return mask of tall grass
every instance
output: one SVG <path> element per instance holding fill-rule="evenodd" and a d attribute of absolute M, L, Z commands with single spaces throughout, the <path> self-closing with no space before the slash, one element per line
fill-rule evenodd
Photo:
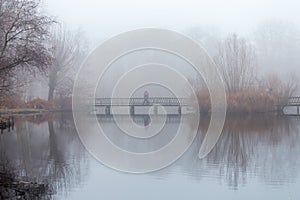
<path fill-rule="evenodd" d="M 253 86 L 235 91 L 226 92 L 227 100 L 227 113 L 247 114 L 262 113 L 275 113 L 280 110 L 278 110 L 278 104 L 286 102 L 288 98 L 296 89 L 296 82 L 284 82 L 277 78 L 269 77 L 264 81 L 259 84 L 253 85 Z M 202 86 L 197 87 L 197 85 L 193 84 L 196 89 L 197 98 L 201 114 L 202 113 L 210 113 L 211 109 L 211 105 L 210 96 L 208 90 Z"/>

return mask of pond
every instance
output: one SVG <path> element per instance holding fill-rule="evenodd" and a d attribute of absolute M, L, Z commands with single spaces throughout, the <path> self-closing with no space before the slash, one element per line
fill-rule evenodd
<path fill-rule="evenodd" d="M 210 120 L 206 118 L 201 119 L 200 125 L 197 136 L 189 149 L 174 163 L 161 170 L 143 174 L 133 174 L 116 171 L 102 164 L 89 154 L 79 139 L 71 113 L 31 116 L 23 116 L 15 117 L 15 123 L 14 130 L 4 132 L 0 136 L 0 149 L 1 163 L 16 174 L 20 179 L 28 177 L 37 182 L 46 182 L 50 184 L 51 195 L 44 198 L 77 200 L 86 199 L 129 199 L 133 200 L 148 199 L 198 199 L 202 198 L 213 199 L 273 199 L 300 199 L 300 119 L 296 117 L 262 116 L 249 117 L 245 116 L 227 117 L 224 129 L 218 141 L 210 153 L 203 159 L 198 158 L 199 149 L 202 143 Z M 156 136 L 150 141 L 145 141 L 138 143 L 136 138 L 131 138 L 124 135 L 112 119 L 105 118 L 99 120 L 109 139 L 118 146 L 131 151 L 144 152 L 160 148 L 172 138 L 181 120 L 167 120 L 165 126 L 162 130 L 162 136 Z M 145 128 L 148 128 L 148 121 L 144 119 L 136 119 L 136 123 Z"/>

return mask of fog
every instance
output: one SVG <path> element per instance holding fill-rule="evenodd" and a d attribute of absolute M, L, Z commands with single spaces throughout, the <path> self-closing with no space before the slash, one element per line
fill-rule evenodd
<path fill-rule="evenodd" d="M 158 0 L 145 1 L 129 0 L 114 0 L 110 1 L 96 0 L 75 1 L 69 0 L 43 0 L 46 11 L 55 16 L 60 20 L 74 27 L 80 26 L 86 33 L 90 39 L 99 43 L 103 40 L 121 32 L 144 27 L 156 27 L 172 29 L 180 32 L 190 27 L 199 25 L 208 28 L 213 27 L 224 33 L 236 32 L 240 34 L 247 35 L 253 31 L 259 23 L 266 20 L 275 18 L 290 21 L 300 26 L 300 17 L 299 12 L 300 2 L 295 0 L 246 0 L 242 1 L 236 0 L 228 0 L 225 2 L 221 0 L 166 0 L 162 1 Z"/>
<path fill-rule="evenodd" d="M 49 15 L 72 31 L 79 29 L 84 34 L 83 38 L 87 41 L 89 48 L 86 55 L 106 40 L 114 36 L 123 32 L 140 28 L 151 27 L 168 29 L 182 33 L 192 38 L 201 44 L 208 52 L 212 59 L 216 57 L 221 43 L 230 35 L 235 34 L 239 37 L 245 40 L 254 47 L 257 55 L 257 66 L 258 79 L 264 79 L 268 76 L 278 75 L 282 80 L 287 80 L 291 79 L 291 74 L 299 83 L 300 72 L 299 68 L 300 62 L 298 55 L 300 51 L 300 15 L 298 9 L 300 6 L 300 2 L 289 0 L 285 1 L 281 0 L 276 1 L 266 0 L 247 0 L 243 1 L 233 0 L 224 1 L 218 0 L 203 1 L 189 0 L 141 1 L 131 0 L 119 1 L 115 0 L 111 1 L 91 0 L 80 1 L 64 0 L 42 0 L 42 11 Z M 128 57 L 127 60 L 119 62 L 119 66 L 114 68 L 107 76 L 107 79 L 112 80 L 116 79 L 127 69 L 126 65 L 132 65 L 137 62 L 141 64 L 149 61 L 153 62 L 161 59 L 146 58 L 145 54 L 143 58 L 136 62 L 134 58 Z M 36 94 L 37 97 L 47 98 L 47 93 L 44 89 L 47 85 L 42 86 L 39 80 L 29 88 L 34 88 L 32 93 Z M 170 64 L 178 66 L 182 64 L 175 59 L 171 59 Z M 193 77 L 189 69 L 185 67 L 186 71 L 180 72 L 185 74 L 189 77 Z M 111 88 L 106 87 L 103 94 L 106 94 L 105 90 L 111 91 Z M 295 93 L 299 94 L 299 90 Z"/>
<path fill-rule="evenodd" d="M 284 199 L 285 195 L 299 197 L 300 175 L 300 124 L 300 25 L 300 0 L 69 0 L 0 0 L 0 200 L 5 196 L 1 192 L 19 195 L 18 187 L 44 182 L 50 185 L 49 196 L 54 194 L 54 199 L 88 199 L 118 197 L 125 199 L 145 199 L 160 195 L 157 199 L 190 199 L 215 195 L 219 199 L 255 199 L 253 195 L 261 195 L 262 199 Z M 159 169 L 166 166 L 162 171 L 134 176 L 127 173 L 142 173 Z M 119 173 L 109 168 L 125 172 Z"/>
<path fill-rule="evenodd" d="M 102 43 L 104 40 L 122 32 L 139 28 L 151 27 L 165 28 L 188 34 L 187 33 L 192 27 L 200 27 L 204 31 L 215 37 L 224 37 L 231 33 L 236 33 L 241 36 L 251 39 L 255 39 L 255 33 L 260 26 L 268 21 L 273 20 L 291 24 L 296 27 L 300 28 L 300 17 L 299 12 L 300 2 L 292 0 L 282 1 L 284 0 L 247 0 L 243 1 L 235 0 L 229 0 L 225 2 L 221 0 L 200 1 L 192 0 L 167 0 L 161 1 L 157 0 L 147 1 L 125 0 L 126 1 L 116 0 L 111 1 L 91 0 L 80 1 L 64 0 L 43 0 L 44 10 L 69 26 L 75 28 L 80 27 L 85 33 L 91 45 L 91 49 Z M 300 36 L 294 42 L 299 44 Z M 274 67 L 278 70 L 283 67 Z M 295 65 L 290 68 L 295 70 Z M 281 48 L 280 43 L 277 48 Z"/>

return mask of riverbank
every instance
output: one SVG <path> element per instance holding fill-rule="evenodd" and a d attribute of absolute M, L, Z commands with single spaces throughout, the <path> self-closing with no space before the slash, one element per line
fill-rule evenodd
<path fill-rule="evenodd" d="M 21 179 L 17 178 L 15 174 L 10 172 L 5 171 L 3 167 L 2 166 L 2 170 L 0 170 L 0 199 L 41 199 L 46 196 L 51 196 L 51 190 L 48 184 L 46 183 L 41 183 L 35 182 L 26 178 Z"/>
<path fill-rule="evenodd" d="M 67 111 L 71 110 L 72 106 L 71 101 L 70 99 L 66 100 L 66 102 L 61 102 L 61 100 L 54 100 L 50 101 L 43 99 L 38 98 L 28 101 L 23 101 L 16 97 L 9 96 L 5 96 L 0 99 L 0 115 L 24 115 L 37 114 L 41 114 L 49 112 L 56 112 Z"/>
<path fill-rule="evenodd" d="M 41 114 L 46 112 L 50 112 L 48 110 L 40 109 L 23 108 L 19 108 L 17 109 L 0 109 L 0 115 L 14 115 L 23 114 L 21 115 L 28 114 Z"/>

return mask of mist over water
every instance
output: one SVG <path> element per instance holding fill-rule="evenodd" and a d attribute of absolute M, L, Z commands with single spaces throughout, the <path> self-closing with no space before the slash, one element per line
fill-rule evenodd
<path fill-rule="evenodd" d="M 139 199 L 141 195 L 146 199 L 152 199 L 158 195 L 164 199 L 181 199 L 184 195 L 191 199 L 195 199 L 204 194 L 209 198 L 247 199 L 260 198 L 282 199 L 285 195 L 290 195 L 292 199 L 296 198 L 299 194 L 297 189 L 300 185 L 300 159 L 299 155 L 300 151 L 299 118 L 285 118 L 247 117 L 237 118 L 231 117 L 226 120 L 224 130 L 218 142 L 210 154 L 205 159 L 199 159 L 197 155 L 210 119 L 202 118 L 197 137 L 190 149 L 180 159 L 170 166 L 160 171 L 141 175 L 133 175 L 117 172 L 106 167 L 90 156 L 80 142 L 77 134 L 73 131 L 75 127 L 69 115 L 46 117 L 41 122 L 38 118 L 17 118 L 14 132 L 1 135 L 1 159 L 8 162 L 15 172 L 23 176 L 35 177 L 36 180 L 46 180 L 51 184 L 55 199 L 80 199 L 89 197 L 110 199 L 120 198 L 125 196 L 132 199 Z M 107 129 L 108 136 L 113 142 L 130 151 L 148 151 L 160 143 L 164 143 L 164 139 L 142 141 L 138 144 L 130 138 L 124 138 L 124 133 L 114 127 L 114 121 L 99 118 L 99 122 Z M 176 118 L 167 122 L 161 137 L 171 136 L 179 122 Z M 170 193 L 170 188 L 179 188 Z M 208 191 L 214 191 L 218 188 L 218 193 Z M 116 188 L 118 192 L 113 192 Z M 262 193 L 257 191 L 266 191 Z M 154 189 L 155 193 L 150 189 Z"/>
<path fill-rule="evenodd" d="M 0 199 L 55 199 L 59 200 L 106 199 L 144 200 L 163 199 L 230 199 L 295 200 L 300 198 L 300 96 L 300 25 L 299 2 L 291 0 L 244 0 L 211 0 L 207 1 L 185 0 L 146 1 L 126 0 L 101 1 L 97 0 L 0 0 Z"/>

